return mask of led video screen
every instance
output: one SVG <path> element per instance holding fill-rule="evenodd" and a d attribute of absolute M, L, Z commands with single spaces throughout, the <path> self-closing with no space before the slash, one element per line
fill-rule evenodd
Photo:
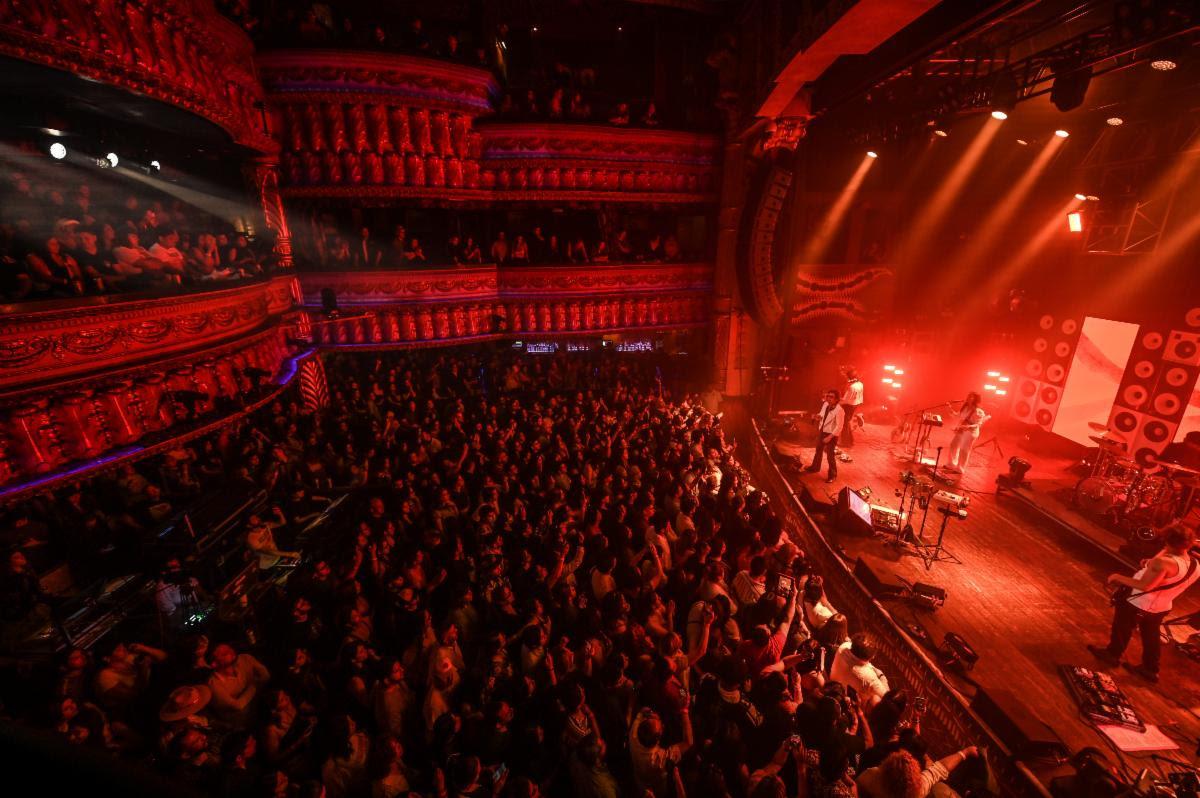
<path fill-rule="evenodd" d="M 1081 334 L 1063 391 L 1062 399 L 1052 430 L 1056 434 L 1086 446 L 1095 445 L 1088 437 L 1098 433 L 1089 426 L 1089 422 L 1107 423 L 1139 328 L 1137 324 L 1086 316 L 1083 324 Z"/>

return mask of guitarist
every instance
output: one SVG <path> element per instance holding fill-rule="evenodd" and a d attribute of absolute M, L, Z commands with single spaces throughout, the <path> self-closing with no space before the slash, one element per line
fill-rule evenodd
<path fill-rule="evenodd" d="M 1195 542 L 1195 531 L 1180 524 L 1174 524 L 1166 528 L 1163 549 L 1153 558 L 1143 561 L 1142 566 L 1132 577 L 1115 574 L 1109 576 L 1106 583 L 1111 588 L 1116 588 L 1112 599 L 1115 609 L 1109 645 L 1105 648 L 1088 644 L 1088 648 L 1098 659 L 1113 665 L 1118 664 L 1136 628 L 1140 633 L 1142 644 L 1142 665 L 1124 664 L 1128 670 L 1152 682 L 1157 682 L 1161 653 L 1160 626 L 1163 619 L 1172 609 L 1173 601 L 1200 578 L 1200 561 L 1190 551 Z"/>
<path fill-rule="evenodd" d="M 981 397 L 977 392 L 969 392 L 963 402 L 958 414 L 958 421 L 949 448 L 949 461 L 944 470 L 961 472 L 966 468 L 973 445 L 980 435 L 980 427 L 991 418 L 980 405 Z"/>

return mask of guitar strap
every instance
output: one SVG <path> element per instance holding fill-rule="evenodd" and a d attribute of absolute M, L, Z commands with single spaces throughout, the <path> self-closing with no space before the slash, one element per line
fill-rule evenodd
<path fill-rule="evenodd" d="M 1166 584 L 1162 584 L 1154 588 L 1139 593 L 1131 594 L 1126 600 L 1138 597 L 1163 590 L 1175 587 L 1187 581 L 1194 572 L 1200 562 L 1196 557 L 1189 554 L 1188 557 L 1190 563 L 1188 568 L 1184 575 L 1179 579 L 1173 582 Z"/>

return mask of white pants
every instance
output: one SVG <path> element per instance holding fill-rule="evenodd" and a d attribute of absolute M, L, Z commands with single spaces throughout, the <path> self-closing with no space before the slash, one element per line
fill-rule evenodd
<path fill-rule="evenodd" d="M 949 465 L 952 467 L 966 469 L 972 448 L 981 433 L 977 428 L 973 430 L 966 430 L 956 433 L 951 440 L 949 448 Z"/>

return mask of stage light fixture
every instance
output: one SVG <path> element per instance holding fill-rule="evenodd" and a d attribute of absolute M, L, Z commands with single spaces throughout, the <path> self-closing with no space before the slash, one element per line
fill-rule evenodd
<path fill-rule="evenodd" d="M 904 374 L 904 373 L 903 369 L 898 368 L 894 370 L 894 374 L 898 376 Z"/>
<path fill-rule="evenodd" d="M 1173 58 L 1156 58 L 1149 63 L 1152 69 L 1159 71 L 1170 71 L 1176 69 L 1178 64 Z"/>
<path fill-rule="evenodd" d="M 990 378 L 1000 377 L 1000 371 L 989 371 L 985 374 Z"/>
<path fill-rule="evenodd" d="M 531 33 L 535 34 L 539 32 L 539 28 L 536 26 L 532 26 L 531 29 Z"/>
<path fill-rule="evenodd" d="M 1068 214 L 1068 222 L 1069 232 L 1076 233 L 1082 232 L 1082 215 L 1078 212 L 1073 212 Z"/>
<path fill-rule="evenodd" d="M 1107 118 L 1106 122 L 1109 126 L 1116 127 L 1121 126 L 1124 122 L 1123 118 L 1116 116 Z"/>
<path fill-rule="evenodd" d="M 885 384 L 891 384 L 893 383 L 893 379 L 891 378 L 883 378 L 882 381 Z"/>
<path fill-rule="evenodd" d="M 159 171 L 161 170 L 161 163 L 157 160 L 150 161 L 150 165 L 154 170 Z"/>
<path fill-rule="evenodd" d="M 1003 396 L 1007 395 L 1007 391 L 1004 389 L 997 389 L 994 393 L 998 396 Z"/>
<path fill-rule="evenodd" d="M 993 384 L 985 384 L 983 387 L 985 391 L 996 391 L 997 386 Z"/>
<path fill-rule="evenodd" d="M 1023 139 L 1016 139 L 1017 143 L 1022 146 L 1028 146 L 1028 141 L 1027 141 Z"/>
<path fill-rule="evenodd" d="M 1069 132 L 1064 129 L 1057 129 L 1054 134 L 1056 136 L 1060 138 L 1066 138 L 1070 136 Z"/>
<path fill-rule="evenodd" d="M 1014 456 L 1009 458 L 1008 462 L 1009 470 L 1007 474 L 997 476 L 997 482 L 1013 488 L 1022 487 L 1029 487 L 1025 477 L 1028 472 L 1031 468 L 1031 464 L 1027 461 L 1019 457 Z"/>
<path fill-rule="evenodd" d="M 1090 195 L 1090 194 L 1086 196 L 1086 200 L 1089 201 L 1094 201 L 1098 202 L 1099 201 L 1099 197 L 1095 195 Z"/>
<path fill-rule="evenodd" d="M 119 163 L 119 158 L 115 152 L 109 152 L 105 157 L 108 163 L 111 168 L 116 168 Z"/>
<path fill-rule="evenodd" d="M 991 87 L 991 97 L 992 117 L 999 120 L 1005 120 L 1017 105 L 1019 89 L 1014 75 L 1008 72 L 1001 72 L 996 75 Z"/>
<path fill-rule="evenodd" d="M 901 384 L 897 382 L 893 382 L 892 385 L 893 388 L 898 390 L 902 388 Z"/>
<path fill-rule="evenodd" d="M 867 151 L 866 155 L 871 158 L 877 158 L 878 154 L 874 151 Z"/>
<path fill-rule="evenodd" d="M 935 128 L 933 132 L 935 136 L 943 138 L 948 137 L 948 133 L 946 130 L 939 128 Z"/>
<path fill-rule="evenodd" d="M 49 148 L 49 152 L 52 157 L 57 160 L 61 160 L 65 158 L 67 153 L 66 146 L 59 142 L 53 142 Z"/>
<path fill-rule="evenodd" d="M 1061 73 L 1057 73 L 1051 86 L 1050 99 L 1052 104 L 1059 110 L 1065 112 L 1073 110 L 1083 104 L 1092 76 L 1092 70 L 1091 66 L 1072 68 L 1068 65 Z"/>
<path fill-rule="evenodd" d="M 998 378 L 999 382 L 1006 383 L 1010 382 L 1010 377 L 1006 375 L 1000 375 Z"/>
<path fill-rule="evenodd" d="M 885 371 L 889 371 L 890 372 L 895 370 L 895 366 L 891 365 L 886 365 L 883 367 Z"/>
<path fill-rule="evenodd" d="M 1075 193 L 1074 198 L 1080 201 L 1086 201 L 1088 197 L 1084 194 L 1080 193 Z"/>

